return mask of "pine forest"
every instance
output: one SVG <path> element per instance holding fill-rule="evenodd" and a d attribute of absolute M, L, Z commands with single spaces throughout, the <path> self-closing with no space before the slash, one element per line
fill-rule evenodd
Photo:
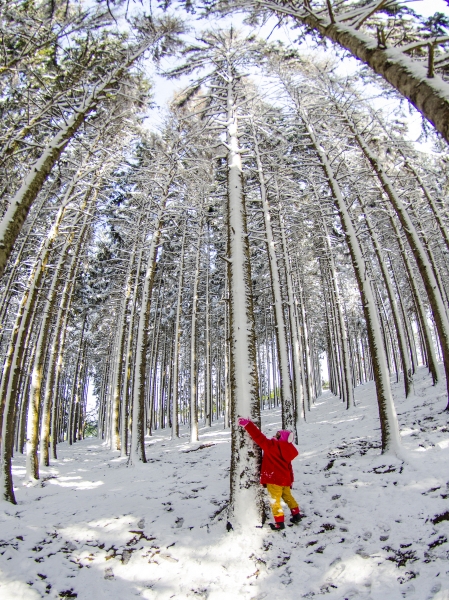
<path fill-rule="evenodd" d="M 125 598 L 296 599 L 300 598 L 449 600 L 449 152 L 449 0 L 30 0 L 0 0 L 0 597 L 6 600 L 47 598 Z M 270 446 L 283 446 L 283 431 L 300 454 L 293 463 L 295 507 L 275 509 L 263 475 Z M 268 437 L 262 442 L 251 432 L 256 424 Z"/>

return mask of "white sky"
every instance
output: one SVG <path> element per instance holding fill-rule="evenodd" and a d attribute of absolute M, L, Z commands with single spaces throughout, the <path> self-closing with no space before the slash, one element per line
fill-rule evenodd
<path fill-rule="evenodd" d="M 411 3 L 411 7 L 418 13 L 424 16 L 429 16 L 437 12 L 440 12 L 449 15 L 449 8 L 447 4 L 444 0 L 418 0 Z"/>

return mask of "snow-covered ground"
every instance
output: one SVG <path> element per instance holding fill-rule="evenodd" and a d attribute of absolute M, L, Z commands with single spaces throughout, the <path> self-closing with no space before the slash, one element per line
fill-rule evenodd
<path fill-rule="evenodd" d="M 272 532 L 266 525 L 245 536 L 225 532 L 225 508 L 228 495 L 230 436 L 218 422 L 209 430 L 201 429 L 201 442 L 191 447 L 186 428 L 180 440 L 169 440 L 168 430 L 159 432 L 147 440 L 148 464 L 133 468 L 95 439 L 59 447 L 59 460 L 42 472 L 42 480 L 36 487 L 23 487 L 24 460 L 18 455 L 14 466 L 18 505 L 0 505 L 0 599 L 65 598 L 123 600 L 138 597 L 150 599 L 187 598 L 277 600 L 308 598 L 394 600 L 398 599 L 449 600 L 449 434 L 444 385 L 432 386 L 424 368 L 418 373 L 414 396 L 404 401 L 401 385 L 393 385 L 403 439 L 409 457 L 406 465 L 392 457 L 379 455 L 380 435 L 373 384 L 356 389 L 357 408 L 348 413 L 339 399 L 328 393 L 319 398 L 300 434 L 300 457 L 294 461 L 295 477 L 294 493 L 307 517 L 298 525 L 287 527 L 284 533 Z M 280 427 L 279 410 L 263 412 L 263 430 L 269 435 Z"/>

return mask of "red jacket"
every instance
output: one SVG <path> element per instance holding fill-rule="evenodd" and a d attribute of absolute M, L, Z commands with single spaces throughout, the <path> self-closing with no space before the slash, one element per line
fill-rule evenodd
<path fill-rule="evenodd" d="M 293 444 L 286 441 L 280 441 L 276 439 L 268 439 L 258 428 L 254 423 L 250 422 L 244 427 L 255 442 L 263 451 L 260 481 L 261 484 L 273 484 L 284 487 L 293 485 L 294 477 L 291 462 L 298 455 L 298 451 Z"/>

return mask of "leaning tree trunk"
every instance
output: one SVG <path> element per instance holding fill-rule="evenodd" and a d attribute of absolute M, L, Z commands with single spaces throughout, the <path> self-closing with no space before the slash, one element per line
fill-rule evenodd
<path fill-rule="evenodd" d="M 410 351 L 410 357 L 413 374 L 415 374 L 418 366 L 418 362 L 416 346 L 410 318 L 405 307 L 403 297 L 400 291 L 400 287 L 398 283 L 394 265 L 390 255 L 388 255 L 389 264 L 392 275 L 392 280 L 395 286 L 396 294 L 399 300 L 399 304 L 407 338 L 408 344 Z"/>
<path fill-rule="evenodd" d="M 389 274 L 375 230 L 363 201 L 360 197 L 359 199 L 361 207 L 364 212 L 366 224 L 372 241 L 379 266 L 381 270 L 391 309 L 397 337 L 402 368 L 403 372 L 405 393 L 406 397 L 413 391 L 413 384 L 412 369 L 410 363 L 404 329 L 402 323 L 400 314 L 393 287 L 393 283 Z"/>
<path fill-rule="evenodd" d="M 36 346 L 32 375 L 27 424 L 26 476 L 30 479 L 39 479 L 39 468 L 37 452 L 39 437 L 39 415 L 41 412 L 41 423 L 48 422 L 49 409 L 45 403 L 41 411 L 43 370 L 47 352 L 48 338 L 50 334 L 50 325 L 59 287 L 62 279 L 62 273 L 72 241 L 74 235 L 72 230 L 61 252 L 59 260 L 54 273 L 52 283 L 44 306 L 43 317 Z M 85 211 L 91 191 L 90 187 L 83 200 L 80 210 L 81 214 Z M 83 233 L 86 228 L 86 221 L 91 218 L 87 213 L 84 217 L 84 223 L 81 230 Z M 96 197 L 96 193 L 91 204 L 93 207 Z M 75 250 L 75 254 L 79 254 L 79 250 Z M 46 443 L 48 449 L 48 437 Z M 82 241 L 82 237 L 78 244 Z"/>
<path fill-rule="evenodd" d="M 430 262 L 434 276 L 437 282 L 439 291 L 447 314 L 448 311 L 448 296 L 446 287 L 440 273 L 440 269 L 436 258 L 428 237 L 415 206 L 411 201 L 410 208 L 417 225 L 417 231 Z"/>
<path fill-rule="evenodd" d="M 67 257 L 67 253 L 73 237 L 73 232 L 67 240 L 62 250 L 55 270 L 50 288 L 43 309 L 43 316 L 36 343 L 31 378 L 31 383 L 28 402 L 27 424 L 26 437 L 26 478 L 31 481 L 39 479 L 39 466 L 37 452 L 39 437 L 39 417 L 41 406 L 41 394 L 44 364 L 47 354 L 47 349 L 48 339 L 51 329 L 51 321 L 53 316 L 53 312 L 57 297 L 58 288 L 61 282 L 62 274 Z"/>
<path fill-rule="evenodd" d="M 128 69 L 148 48 L 152 42 L 148 42 L 143 44 L 129 57 L 123 63 L 113 70 L 100 82 L 93 89 L 74 110 L 72 116 L 65 120 L 59 132 L 46 145 L 39 159 L 33 164 L 19 189 L 11 200 L 7 210 L 0 223 L 0 278 L 3 273 L 14 244 L 22 228 L 23 224 L 34 201 L 41 190 L 51 171 L 64 150 L 90 114 L 94 111 L 100 101 L 104 98 L 108 91 L 118 83 Z"/>
<path fill-rule="evenodd" d="M 79 265 L 79 257 L 85 243 L 90 227 L 92 218 L 88 211 L 85 215 L 68 271 L 66 284 L 63 289 L 57 315 L 53 342 L 47 367 L 47 374 L 41 422 L 40 461 L 41 466 L 49 466 L 49 436 L 51 431 L 52 440 L 53 458 L 56 459 L 56 413 L 59 384 L 65 345 L 67 320 L 69 316 L 69 309 L 74 289 L 74 281 Z M 96 190 L 90 206 L 95 206 L 98 192 Z"/>
<path fill-rule="evenodd" d="M 59 391 L 65 345 L 67 327 L 67 323 L 69 316 L 69 309 L 73 295 L 74 287 L 74 283 L 73 279 L 78 268 L 77 253 L 75 252 L 65 285 L 63 289 L 57 314 L 54 335 L 49 357 L 41 427 L 40 452 L 40 466 L 50 466 L 49 451 L 49 439 L 51 430 L 51 437 L 52 459 L 57 460 L 57 443 L 58 439 L 57 430 L 57 418 L 59 406 Z"/>
<path fill-rule="evenodd" d="M 17 355 L 17 348 L 22 345 L 18 336 L 20 330 L 26 331 L 28 323 L 25 328 L 21 327 L 23 318 L 30 319 L 31 314 L 29 308 L 34 306 L 36 301 L 42 279 L 46 272 L 47 265 L 51 252 L 58 237 L 63 220 L 69 206 L 73 199 L 73 192 L 85 173 L 83 173 L 83 167 L 80 168 L 72 179 L 67 189 L 60 207 L 59 208 L 50 231 L 47 235 L 42 243 L 38 253 L 38 256 L 28 279 L 27 287 L 21 301 L 16 319 L 15 325 L 12 331 L 5 361 L 3 367 L 2 378 L 0 388 L 0 427 L 2 427 L 3 412 L 6 402 L 8 402 L 8 387 L 10 378 L 13 377 L 13 367 L 18 363 L 14 357 Z"/>
<path fill-rule="evenodd" d="M 322 12 L 314 13 L 309 2 L 304 0 L 302 11 L 294 1 L 276 0 L 240 0 L 238 4 L 256 9 L 267 9 L 281 15 L 288 15 L 320 35 L 339 45 L 371 68 L 395 88 L 399 93 L 410 101 L 421 114 L 433 124 L 438 132 L 449 142 L 449 84 L 422 64 L 413 60 L 397 47 L 388 48 L 385 40 L 377 40 L 358 30 L 364 20 L 363 16 L 351 19 L 356 23 L 349 26 L 346 22 L 341 22 L 338 18 L 344 18 L 345 14 L 334 16 L 331 9 L 328 19 Z M 365 8 L 367 18 L 385 3 L 381 1 L 368 4 Z M 424 39 L 420 47 L 433 46 Z M 331 1 L 327 0 L 327 7 L 331 6 Z M 350 20 L 350 14 L 344 20 Z M 350 3 L 347 11 L 351 12 Z"/>
<path fill-rule="evenodd" d="M 427 356 L 427 364 L 433 380 L 434 385 L 438 382 L 440 378 L 439 370 L 431 333 L 427 320 L 427 312 L 424 305 L 413 268 L 411 260 L 408 255 L 397 220 L 396 220 L 391 207 L 387 207 L 387 211 L 392 228 L 395 234 L 396 239 L 405 268 L 407 274 L 410 287 L 413 296 L 422 333 Z"/>
<path fill-rule="evenodd" d="M 30 234 L 35 231 L 35 226 L 44 206 L 49 194 L 47 195 L 42 194 L 42 199 L 39 200 L 39 204 L 36 208 L 32 221 L 30 218 L 30 224 L 26 235 L 23 235 L 23 240 L 20 247 L 17 252 L 14 262 L 8 272 L 8 277 L 4 285 L 0 302 L 0 323 L 3 323 L 8 311 L 11 299 L 11 289 L 16 279 L 17 271 L 24 261 L 24 251 L 30 240 Z"/>
<path fill-rule="evenodd" d="M 85 213 L 74 251 L 72 255 L 60 301 L 55 323 L 55 327 L 47 365 L 47 372 L 42 411 L 40 439 L 40 456 L 39 461 L 41 466 L 49 466 L 49 444 L 50 430 L 52 434 L 53 459 L 56 459 L 56 446 L 57 440 L 55 436 L 57 400 L 60 373 L 62 368 L 62 360 L 64 349 L 69 307 L 74 287 L 73 281 L 79 265 L 79 256 L 84 246 L 92 218 L 90 210 Z M 89 206 L 94 207 L 99 193 L 95 190 Z M 84 208 L 92 192 L 92 188 L 89 188 L 83 200 Z"/>
<path fill-rule="evenodd" d="M 15 416 L 22 361 L 25 350 L 25 345 L 32 316 L 34 315 L 45 270 L 44 266 L 48 257 L 48 253 L 44 253 L 36 261 L 29 279 L 29 284 L 23 296 L 12 334 L 7 357 L 5 361 L 0 389 L 1 399 L 3 407 L 2 420 L 2 434 L 0 454 L 1 467 L 0 482 L 0 496 L 4 499 L 15 504 L 11 466 L 11 462 L 14 440 Z"/>
<path fill-rule="evenodd" d="M 444 221 L 443 216 L 437 204 L 433 198 L 432 194 L 414 166 L 410 162 L 401 150 L 401 154 L 404 159 L 404 165 L 415 177 L 430 207 L 447 250 L 449 253 L 449 230 Z"/>
<path fill-rule="evenodd" d="M 20 343 L 23 344 L 20 354 L 21 355 L 18 371 L 18 375 L 16 387 L 15 416 L 16 420 L 20 411 L 22 415 L 20 436 L 23 437 L 23 443 L 21 443 L 21 450 L 22 454 L 25 445 L 26 425 L 29 402 L 29 391 L 31 379 L 28 366 L 34 362 L 37 341 L 39 333 L 39 328 L 33 326 L 41 312 L 41 304 L 43 300 L 44 293 L 42 289 L 39 295 L 39 300 L 34 304 L 29 326 L 24 339 L 20 336 Z"/>
<path fill-rule="evenodd" d="M 449 411 L 449 321 L 445 306 L 428 256 L 423 246 L 417 231 L 401 199 L 397 193 L 380 160 L 374 153 L 357 130 L 355 125 L 347 117 L 347 122 L 360 148 L 375 172 L 403 228 L 406 237 L 414 256 L 428 297 L 438 334 L 443 356 L 443 361 L 446 375 L 447 395 L 448 400 L 447 409 Z"/>
<path fill-rule="evenodd" d="M 361 297 L 366 324 L 377 395 L 382 438 L 382 453 L 393 452 L 399 457 L 402 452 L 398 422 L 393 400 L 387 363 L 376 305 L 358 238 L 341 190 L 324 150 L 317 139 L 313 128 L 302 109 L 297 107 L 298 112 L 306 128 L 310 139 L 319 158 L 324 172 L 333 195 L 335 204 L 338 211 L 349 249 Z"/>

